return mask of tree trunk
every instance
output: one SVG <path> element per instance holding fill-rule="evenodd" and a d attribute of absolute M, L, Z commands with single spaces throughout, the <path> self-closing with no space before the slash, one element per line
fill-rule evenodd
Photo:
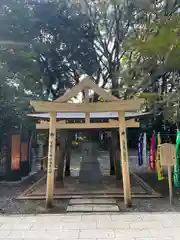
<path fill-rule="evenodd" d="M 73 134 L 72 132 L 68 132 L 68 135 L 66 145 L 66 161 L 65 172 L 65 176 L 68 176 L 66 177 L 70 176 L 70 164 L 71 156 L 72 146 Z"/>
<path fill-rule="evenodd" d="M 121 162 L 120 155 L 120 151 L 118 147 L 117 146 L 116 153 L 115 163 L 116 173 L 116 178 L 117 180 L 121 180 L 122 178 Z"/>
<path fill-rule="evenodd" d="M 57 181 L 63 181 L 64 175 L 64 165 L 65 153 L 66 141 L 67 137 L 67 133 L 64 131 L 60 131 L 60 157 L 58 161 L 57 177 L 56 178 Z"/>
<path fill-rule="evenodd" d="M 113 156 L 114 160 L 115 168 L 116 178 L 117 180 L 121 180 L 121 174 L 122 176 L 121 170 L 119 152 L 118 137 L 117 131 L 115 130 L 116 129 L 112 130 L 112 149 L 114 157 Z"/>
<path fill-rule="evenodd" d="M 109 152 L 110 166 L 110 175 L 115 175 L 115 171 L 114 158 L 113 150 L 112 143 L 112 139 L 110 136 L 108 139 L 108 146 Z"/>
<path fill-rule="evenodd" d="M 119 180 L 120 180 L 122 175 L 120 163 L 119 148 L 118 138 L 118 134 L 116 129 L 113 129 L 112 132 L 112 148 L 115 167 L 116 179 Z M 120 65 L 117 64 L 115 68 L 113 68 L 112 75 L 112 87 L 113 89 L 112 94 L 118 98 L 119 98 L 119 94 L 118 87 L 119 87 L 118 78 Z"/>

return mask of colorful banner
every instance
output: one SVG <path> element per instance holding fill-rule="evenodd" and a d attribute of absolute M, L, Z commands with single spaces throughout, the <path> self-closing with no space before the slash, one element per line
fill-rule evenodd
<path fill-rule="evenodd" d="M 28 159 L 28 143 L 26 142 L 22 142 L 21 145 L 21 161 L 27 161 Z"/>
<path fill-rule="evenodd" d="M 151 170 L 155 170 L 156 166 L 156 159 L 155 144 L 155 136 L 153 135 L 151 139 L 151 144 L 149 156 L 149 166 Z"/>
<path fill-rule="evenodd" d="M 146 166 L 148 165 L 147 154 L 147 135 L 145 132 L 143 135 L 143 165 Z"/>
<path fill-rule="evenodd" d="M 173 178 L 175 187 L 177 187 L 178 189 L 179 185 L 179 156 L 180 140 L 180 132 L 178 129 L 177 133 L 176 144 L 176 164 L 174 168 L 174 173 Z"/>
<path fill-rule="evenodd" d="M 13 135 L 11 139 L 11 169 L 14 170 L 20 169 L 20 144 L 21 146 L 20 139 L 20 135 Z"/>
<path fill-rule="evenodd" d="M 157 139 L 157 147 L 156 162 L 156 167 L 158 178 L 159 182 L 160 181 L 164 180 L 163 171 L 160 160 L 160 154 L 161 140 L 160 134 L 158 132 Z"/>
<path fill-rule="evenodd" d="M 138 140 L 138 165 L 141 166 L 143 165 L 143 137 L 141 133 Z"/>

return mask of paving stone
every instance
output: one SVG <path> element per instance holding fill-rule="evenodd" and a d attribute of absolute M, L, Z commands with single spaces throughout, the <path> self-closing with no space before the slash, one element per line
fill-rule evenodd
<path fill-rule="evenodd" d="M 78 222 L 62 222 L 61 225 L 62 229 L 96 229 L 97 227 L 96 221 L 80 221 Z"/>
<path fill-rule="evenodd" d="M 85 238 L 89 239 L 96 238 L 103 239 L 101 238 L 105 239 L 106 238 L 110 239 L 115 238 L 115 235 L 114 230 L 105 230 L 107 229 L 99 230 L 98 229 L 95 231 L 85 230 L 81 230 L 80 232 L 79 239 Z"/>
<path fill-rule="evenodd" d="M 152 237 L 156 237 L 156 238 L 160 237 L 158 238 L 165 237 L 175 237 L 180 236 L 180 228 L 176 227 L 178 228 L 173 227 L 175 228 L 163 228 L 162 230 L 154 229 L 149 229 L 150 232 Z"/>
<path fill-rule="evenodd" d="M 179 240 L 179 236 L 175 236 L 171 239 L 175 240 Z"/>
<path fill-rule="evenodd" d="M 144 213 L 146 214 L 141 213 L 141 217 L 143 221 L 161 221 L 163 222 L 168 220 L 168 219 L 170 220 L 172 215 L 171 214 L 157 213 L 159 214 L 154 213 L 156 214 L 153 213 L 149 214 L 150 213 Z"/>
<path fill-rule="evenodd" d="M 68 239 L 78 239 L 79 233 L 79 231 L 77 230 L 70 230 L 48 231 L 42 231 L 38 230 L 40 231 L 12 231 L 7 238 L 8 239 L 21 239 L 19 238 L 28 239 L 49 239 L 47 240 L 54 239 L 59 239 L 61 238 L 65 240 Z"/>
<path fill-rule="evenodd" d="M 73 239 L 78 239 L 79 235 L 79 230 L 74 230 L 70 229 L 68 230 L 64 230 L 54 231 L 50 231 L 48 230 L 46 231 L 46 235 L 47 237 L 51 237 L 51 239 L 61 239 L 65 240 L 68 239 L 66 240 Z"/>
<path fill-rule="evenodd" d="M 1 238 L 0 236 L 0 240 L 4 240 L 8 238 Z M 9 240 L 18 240 L 16 239 L 18 238 L 12 238 Z M 27 239 L 21 238 L 18 239 L 19 240 L 25 240 Z M 34 238 L 33 240 L 35 240 Z M 28 240 L 29 240 L 29 239 L 28 238 Z M 39 240 L 39 239 L 38 238 L 38 240 Z"/>
<path fill-rule="evenodd" d="M 34 224 L 20 223 L 5 223 L 1 225 L 0 230 L 30 230 L 33 225 Z"/>
<path fill-rule="evenodd" d="M 129 229 L 129 223 L 125 222 L 111 221 L 98 221 L 97 224 L 97 228 L 100 229 Z"/>
<path fill-rule="evenodd" d="M 63 215 L 63 216 L 60 221 L 62 222 L 63 221 L 68 222 L 72 222 L 81 221 L 82 217 L 82 215 L 78 213 L 70 213 L 72 214 Z"/>
<path fill-rule="evenodd" d="M 116 238 L 110 238 L 112 239 L 108 238 L 104 238 L 106 239 L 100 238 L 95 239 L 98 240 L 120 240 L 122 239 Z M 127 237 L 129 238 L 125 237 L 127 238 L 122 240 L 134 240 L 136 239 L 132 237 Z M 141 240 L 143 240 L 142 238 Z"/>
<path fill-rule="evenodd" d="M 111 221 L 111 216 L 103 213 L 101 214 L 97 213 L 99 214 L 93 214 L 95 213 L 91 214 L 93 213 L 89 214 L 83 214 L 82 217 L 82 221 Z"/>
<path fill-rule="evenodd" d="M 159 222 L 153 221 L 155 222 L 151 221 L 147 222 L 141 221 L 143 222 L 133 222 L 129 224 L 131 229 L 140 229 L 138 230 L 147 229 L 155 229 L 159 228 L 157 229 L 163 228 L 163 225 Z"/>
<path fill-rule="evenodd" d="M 34 223 L 32 226 L 31 230 L 42 230 L 42 229 L 44 230 L 48 229 L 53 230 L 58 230 L 62 229 L 62 224 L 60 223 L 55 223 L 51 222 L 51 224 L 47 222 L 46 223 L 42 222 L 44 223 L 39 224 L 41 223 L 36 224 L 38 223 Z"/>
<path fill-rule="evenodd" d="M 169 213 L 165 213 L 166 217 L 168 215 L 170 219 L 180 219 L 180 213 L 176 212 L 173 212 Z M 163 214 L 162 213 L 162 215 L 163 215 Z"/>
<path fill-rule="evenodd" d="M 179 214 L 171 216 L 176 216 L 175 219 L 170 217 L 166 219 L 166 216 L 170 216 L 172 214 L 153 214 L 145 213 L 141 215 L 137 214 L 108 214 L 84 214 L 74 213 L 76 214 L 52 215 L 44 215 L 32 216 L 28 218 L 19 216 L 13 217 L 9 217 L 10 221 L 8 223 L 8 217 L 5 217 L 5 221 L 0 230 L 0 240 L 10 239 L 13 240 L 63 240 L 77 239 L 82 240 L 119 240 L 123 239 L 128 240 L 179 240 L 180 232 L 180 227 L 178 222 L 176 222 L 178 218 L 180 219 Z M 162 215 L 165 217 L 162 222 Z"/>
<path fill-rule="evenodd" d="M 5 239 L 6 238 L 9 236 L 10 232 L 11 231 L 6 230 L 8 231 L 4 230 L 6 231 L 2 230 L 4 231 L 0 230 L 0 237 Z"/>
<path fill-rule="evenodd" d="M 23 219 L 23 217 L 19 217 L 19 219 L 17 215 L 17 217 L 10 217 L 12 216 L 6 217 L 7 216 L 3 217 L 0 217 L 0 223 L 20 223 Z"/>
<path fill-rule="evenodd" d="M 97 238 L 90 238 L 92 239 L 88 239 L 89 240 L 97 240 Z M 88 240 L 86 239 L 88 238 L 85 238 L 83 239 L 80 240 Z M 60 240 L 64 240 L 62 239 L 57 239 Z M 113 238 L 112 240 L 114 240 Z M 78 237 L 78 239 L 79 239 L 79 238 Z M 106 240 L 107 240 L 107 239 L 106 238 Z"/>
<path fill-rule="evenodd" d="M 114 221 L 119 221 L 128 222 L 132 222 L 141 221 L 142 223 L 142 219 L 140 215 L 138 214 L 125 214 L 121 213 L 117 215 L 114 215 L 116 214 L 111 215 L 111 219 Z"/>
<path fill-rule="evenodd" d="M 38 237 L 40 238 L 23 238 L 19 240 L 42 240 L 42 238 Z M 46 240 L 52 240 L 52 238 L 43 238 Z M 8 239 L 11 240 L 17 240 L 17 238 L 13 239 Z M 56 240 L 57 240 L 57 239 L 56 238 Z"/>
<path fill-rule="evenodd" d="M 163 227 L 167 228 L 180 227 L 180 221 L 174 220 L 168 220 L 164 221 L 163 219 L 162 223 Z"/>
<path fill-rule="evenodd" d="M 8 239 L 22 239 L 20 238 L 30 239 L 28 238 L 32 239 L 37 238 L 35 239 L 39 238 L 46 239 L 48 238 L 46 234 L 45 235 L 45 231 L 41 230 L 43 231 L 38 230 L 40 231 L 11 231 L 7 238 Z"/>
<path fill-rule="evenodd" d="M 49 223 L 49 220 L 50 218 L 52 223 L 56 223 L 62 221 L 62 219 L 63 219 L 65 215 L 52 215 L 54 216 L 47 214 L 49 215 L 42 215 L 32 216 L 28 217 L 28 216 L 21 220 L 20 223 L 29 223 L 44 224 Z"/>
<path fill-rule="evenodd" d="M 150 237 L 148 238 L 134 238 L 134 240 L 175 240 L 171 237 L 162 237 L 161 239 L 157 238 Z"/>
<path fill-rule="evenodd" d="M 9 238 L 9 240 L 17 240 L 17 238 Z M 0 240 L 6 240 L 8 238 L 0 238 Z M 27 240 L 23 238 L 22 238 L 18 238 L 18 240 Z M 34 238 L 33 240 L 35 240 Z M 29 239 L 28 238 L 28 240 L 29 240 Z M 39 239 L 38 238 L 38 240 L 39 240 Z"/>
<path fill-rule="evenodd" d="M 115 229 L 115 234 L 116 238 L 122 238 L 126 239 L 126 237 L 129 238 L 133 238 L 137 237 L 142 238 L 152 237 L 151 232 L 150 234 L 149 230 L 132 230 L 134 229 L 123 230 Z"/>

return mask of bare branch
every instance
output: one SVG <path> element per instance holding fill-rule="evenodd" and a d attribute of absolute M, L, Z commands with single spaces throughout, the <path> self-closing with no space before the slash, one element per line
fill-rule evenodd
<path fill-rule="evenodd" d="M 106 55 L 104 54 L 104 51 L 103 51 L 104 49 L 103 50 L 100 48 L 100 46 L 99 46 L 100 44 L 98 45 L 98 44 L 96 44 L 96 42 L 94 42 L 95 48 L 97 48 L 97 49 L 102 55 Z M 99 43 L 99 42 L 98 42 Z"/>

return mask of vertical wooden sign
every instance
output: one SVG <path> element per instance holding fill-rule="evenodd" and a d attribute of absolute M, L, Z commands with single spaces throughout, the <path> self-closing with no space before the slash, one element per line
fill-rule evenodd
<path fill-rule="evenodd" d="M 128 157 L 127 142 L 126 129 L 125 120 L 125 116 L 124 112 L 120 112 L 119 115 L 119 129 L 120 145 L 120 149 L 122 168 L 123 185 L 124 195 L 124 202 L 127 207 L 129 207 L 132 205 L 131 200 L 131 190 L 130 181 L 129 164 Z"/>
<path fill-rule="evenodd" d="M 52 205 L 53 199 L 54 181 L 54 177 L 55 161 L 55 157 L 56 139 L 56 112 L 54 112 L 50 114 L 50 120 L 49 137 L 49 143 L 48 154 L 48 158 L 47 179 L 47 183 L 46 200 L 46 204 L 47 208 L 51 208 L 53 204 Z"/>
<path fill-rule="evenodd" d="M 168 178 L 169 188 L 170 204 L 172 203 L 173 192 L 172 183 L 172 166 L 175 166 L 176 160 L 176 152 L 175 145 L 169 143 L 165 143 L 160 145 L 160 157 L 161 165 L 167 167 L 168 169 Z"/>

